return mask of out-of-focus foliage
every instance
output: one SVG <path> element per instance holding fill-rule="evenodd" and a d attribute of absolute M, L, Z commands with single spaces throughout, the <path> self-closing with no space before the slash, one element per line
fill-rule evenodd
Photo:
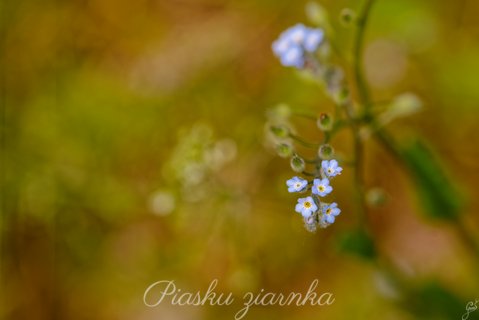
<path fill-rule="evenodd" d="M 339 250 L 365 259 L 374 259 L 376 255 L 376 251 L 374 243 L 370 236 L 363 230 L 355 230 L 344 233 L 340 237 L 338 243 Z"/>
<path fill-rule="evenodd" d="M 407 166 L 409 167 L 416 182 L 418 190 L 418 198 L 424 204 L 425 210 L 431 217 L 449 220 L 453 220 L 458 219 L 460 208 L 460 204 L 461 200 L 454 182 L 444 176 L 443 170 L 439 165 L 434 157 L 424 144 L 419 141 L 412 141 L 410 145 L 404 148 L 403 153 Z"/>
<path fill-rule="evenodd" d="M 468 301 L 479 298 L 477 260 L 450 225 L 423 218 L 416 198 L 426 199 L 430 213 L 458 213 L 472 233 L 478 234 L 479 135 L 475 134 L 479 121 L 478 102 L 479 46 L 479 3 L 472 1 L 379 1 L 374 5 L 366 33 L 364 63 L 375 103 L 387 105 L 402 92 L 415 92 L 424 103 L 420 111 L 408 117 L 397 117 L 388 124 L 392 135 L 402 140 L 420 133 L 436 153 L 457 193 L 444 178 L 429 175 L 432 164 L 421 146 L 408 151 L 418 180 L 411 179 L 398 163 L 374 142 L 366 144 L 366 183 L 369 188 L 382 188 L 389 201 L 368 211 L 371 239 L 348 237 L 345 248 L 366 257 L 381 256 L 416 287 L 394 295 L 375 281 L 376 265 L 335 251 L 339 234 L 355 228 L 352 177 L 346 166 L 334 189 L 343 213 L 333 227 L 313 235 L 306 232 L 292 207 L 295 199 L 286 192 L 284 181 L 292 176 L 288 167 L 263 140 L 266 110 L 283 102 L 299 113 L 306 111 L 315 115 L 334 110 L 315 82 L 279 65 L 271 52 L 271 43 L 281 31 L 297 22 L 307 22 L 306 1 L 138 0 L 0 1 L 1 145 L 1 266 L 0 319 L 231 319 L 239 306 L 184 308 L 165 304 L 151 310 L 142 304 L 143 291 L 153 282 L 171 278 L 185 291 L 205 290 L 212 279 L 219 278 L 218 291 L 233 292 L 241 299 L 243 292 L 265 290 L 277 292 L 305 291 L 313 279 L 319 278 L 321 290 L 334 292 L 337 301 L 330 307 L 254 307 L 247 316 L 251 319 L 308 319 L 313 318 L 336 319 L 423 319 L 445 309 L 447 318 L 460 319 Z M 354 26 L 340 23 L 342 8 L 358 9 L 358 1 L 321 1 L 320 5 L 326 12 L 335 46 L 348 66 Z M 297 127 L 310 141 L 318 140 L 316 123 L 298 117 Z M 334 144 L 337 153 L 347 156 L 352 142 L 347 132 L 337 137 Z M 310 17 L 324 22 L 325 17 L 310 3 Z M 459 196 L 466 200 L 464 208 L 455 206 Z M 431 278 L 440 284 L 428 287 L 424 284 Z"/>

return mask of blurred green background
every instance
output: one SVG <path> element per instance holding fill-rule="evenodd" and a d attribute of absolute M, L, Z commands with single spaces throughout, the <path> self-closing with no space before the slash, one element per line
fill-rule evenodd
<path fill-rule="evenodd" d="M 335 198 L 343 210 L 333 227 L 308 234 L 293 207 L 297 198 L 287 193 L 284 181 L 293 175 L 286 160 L 279 159 L 263 140 L 267 109 L 281 103 L 319 114 L 333 107 L 316 85 L 303 79 L 290 69 L 283 68 L 271 53 L 270 44 L 284 28 L 301 21 L 307 23 L 306 1 L 144 0 L 6 1 L 0 2 L 1 22 L 2 238 L 0 319 L 233 319 L 241 304 L 225 307 L 179 307 L 164 303 L 153 309 L 143 305 L 143 291 L 156 280 L 173 279 L 183 291 L 205 290 L 212 279 L 219 279 L 218 291 L 236 293 L 238 303 L 246 291 L 305 292 L 314 278 L 321 281 L 318 290 L 334 292 L 337 301 L 330 307 L 253 307 L 245 319 L 460 319 L 468 301 L 479 299 L 478 259 L 450 223 L 434 221 L 424 215 L 413 181 L 404 169 L 375 142 L 366 143 L 366 186 L 384 190 L 389 200 L 380 208 L 370 208 L 368 215 L 378 254 L 390 267 L 385 271 L 379 264 L 339 252 L 337 239 L 355 226 L 352 177 L 348 169 L 335 182 Z M 414 92 L 424 101 L 421 113 L 390 123 L 391 134 L 403 141 L 419 133 L 435 152 L 464 199 L 462 221 L 471 234 L 478 234 L 479 126 L 479 3 L 470 0 L 448 1 L 381 0 L 374 5 L 367 31 L 364 64 L 375 101 L 387 101 L 404 92 Z M 324 1 L 320 4 L 328 11 L 338 47 L 348 59 L 354 30 L 338 23 L 343 7 L 358 8 L 358 1 Z M 346 133 L 333 143 L 336 149 L 348 155 L 351 139 Z M 312 125 L 298 121 L 297 129 L 313 140 L 319 133 Z M 405 291 L 396 281 L 407 283 Z"/>

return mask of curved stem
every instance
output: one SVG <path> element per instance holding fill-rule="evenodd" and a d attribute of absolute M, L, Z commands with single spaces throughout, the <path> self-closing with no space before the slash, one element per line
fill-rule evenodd
<path fill-rule="evenodd" d="M 350 102 L 345 105 L 345 112 L 347 117 L 350 122 L 354 141 L 354 153 L 355 157 L 354 176 L 354 188 L 356 192 L 356 199 L 358 203 L 358 217 L 360 225 L 364 225 L 366 221 L 366 214 L 367 210 L 365 200 L 365 193 L 363 177 L 363 153 L 364 147 L 360 135 L 360 122 L 354 114 L 353 106 Z M 359 100 L 366 114 L 371 105 L 368 88 L 362 72 L 362 54 L 365 30 L 371 8 L 375 0 L 366 0 L 360 13 L 357 19 L 357 31 L 355 37 L 353 52 L 354 60 L 353 69 L 358 91 Z"/>
<path fill-rule="evenodd" d="M 364 36 L 370 11 L 373 4 L 375 0 L 366 0 L 358 16 L 357 21 L 357 28 L 353 50 L 354 62 L 354 74 L 358 90 L 358 94 L 360 102 L 363 105 L 366 112 L 370 109 L 371 106 L 369 92 L 363 73 L 362 61 L 363 55 L 363 50 Z"/>
<path fill-rule="evenodd" d="M 366 221 L 366 207 L 365 198 L 364 183 L 362 175 L 363 167 L 363 146 L 360 135 L 360 129 L 358 121 L 354 119 L 354 112 L 351 103 L 347 103 L 345 106 L 345 112 L 347 117 L 350 122 L 350 126 L 352 133 L 354 141 L 353 151 L 354 155 L 354 164 L 353 168 L 354 172 L 354 186 L 356 201 L 358 204 L 357 209 L 358 219 L 360 224 L 364 225 Z"/>
<path fill-rule="evenodd" d="M 312 164 L 317 164 L 318 160 L 318 158 L 313 159 L 309 159 L 301 156 L 299 155 L 305 162 L 305 163 Z"/>
<path fill-rule="evenodd" d="M 289 135 L 290 139 L 291 138 L 297 142 L 305 147 L 311 148 L 315 148 L 319 147 L 320 144 L 318 143 L 313 143 L 306 141 L 300 137 L 291 133 Z"/>
<path fill-rule="evenodd" d="M 299 111 L 293 111 L 292 114 L 294 116 L 301 117 L 309 120 L 316 121 L 317 121 L 317 117 L 314 115 L 307 112 Z"/>

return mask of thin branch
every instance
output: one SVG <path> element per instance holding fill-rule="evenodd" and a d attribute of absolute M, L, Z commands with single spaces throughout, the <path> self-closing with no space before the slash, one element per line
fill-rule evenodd
<path fill-rule="evenodd" d="M 318 143 L 314 143 L 306 141 L 300 137 L 294 134 L 290 133 L 289 136 L 291 138 L 300 144 L 306 147 L 311 148 L 315 148 L 319 147 L 320 144 Z"/>
<path fill-rule="evenodd" d="M 365 193 L 363 177 L 363 155 L 364 147 L 360 135 L 360 124 L 355 116 L 352 103 L 350 102 L 345 105 L 346 115 L 351 124 L 351 128 L 354 139 L 354 153 L 355 157 L 354 176 L 354 184 L 358 206 L 358 217 L 360 224 L 364 224 L 366 221 L 366 214 L 367 210 L 365 200 Z M 366 0 L 362 9 L 357 18 L 357 31 L 355 37 L 353 52 L 354 59 L 353 68 L 360 102 L 366 111 L 371 107 L 368 88 L 362 72 L 362 54 L 365 30 L 371 8 L 375 0 Z"/>
<path fill-rule="evenodd" d="M 363 52 L 364 36 L 369 16 L 374 0 L 366 0 L 363 6 L 361 11 L 358 16 L 357 21 L 357 28 L 353 50 L 354 64 L 354 74 L 358 91 L 360 103 L 364 106 L 366 113 L 371 106 L 369 91 L 365 79 L 364 79 L 362 62 L 363 56 Z"/>
<path fill-rule="evenodd" d="M 317 117 L 312 114 L 308 113 L 309 112 L 297 111 L 292 111 L 291 115 L 301 117 L 303 118 L 314 121 L 317 121 Z"/>

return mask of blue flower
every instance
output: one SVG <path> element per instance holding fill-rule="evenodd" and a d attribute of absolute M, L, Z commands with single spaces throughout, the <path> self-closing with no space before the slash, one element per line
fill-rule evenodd
<path fill-rule="evenodd" d="M 314 183 L 312 189 L 312 193 L 319 196 L 323 197 L 330 193 L 333 189 L 329 184 L 329 180 L 326 178 L 325 178 L 321 180 L 319 179 L 314 179 L 313 181 Z"/>
<path fill-rule="evenodd" d="M 282 35 L 283 37 L 287 37 L 285 38 L 290 40 L 289 41 L 297 45 L 302 45 L 310 29 L 306 27 L 302 24 L 296 24 L 285 31 Z"/>
<path fill-rule="evenodd" d="M 337 161 L 336 160 L 332 160 L 328 161 L 329 160 L 323 160 L 321 165 L 322 167 L 323 173 L 328 177 L 333 177 L 337 175 L 341 174 L 341 173 L 343 169 L 339 166 Z"/>
<path fill-rule="evenodd" d="M 286 66 L 292 66 L 298 68 L 302 68 L 304 65 L 304 59 L 302 51 L 299 47 L 293 46 L 291 46 L 285 53 L 280 56 L 280 60 L 283 65 Z"/>
<path fill-rule="evenodd" d="M 322 29 L 317 29 L 309 28 L 301 24 L 296 24 L 295 26 L 291 27 L 282 33 L 277 40 L 273 42 L 272 47 L 273 52 L 280 60 L 284 66 L 292 66 L 300 69 L 305 66 L 305 53 L 308 52 L 312 53 L 317 50 L 319 46 L 324 40 L 324 33 Z"/>
<path fill-rule="evenodd" d="M 299 198 L 295 208 L 295 211 L 302 214 L 303 217 L 307 218 L 313 215 L 313 213 L 317 211 L 319 209 L 311 196 L 309 196 L 305 198 Z"/>
<path fill-rule="evenodd" d="M 286 181 L 286 183 L 288 187 L 288 192 L 292 193 L 295 192 L 300 192 L 304 191 L 307 187 L 308 183 L 307 180 L 305 180 L 296 176 Z"/>
<path fill-rule="evenodd" d="M 334 202 L 333 204 L 327 205 L 322 206 L 322 214 L 321 222 L 328 224 L 331 224 L 335 222 L 335 217 L 339 215 L 341 211 L 337 206 L 337 203 Z"/>
<path fill-rule="evenodd" d="M 317 50 L 319 46 L 322 42 L 324 37 L 324 33 L 323 30 L 319 29 L 310 29 L 305 38 L 304 37 L 303 45 L 305 50 L 309 52 L 313 52 Z"/>

